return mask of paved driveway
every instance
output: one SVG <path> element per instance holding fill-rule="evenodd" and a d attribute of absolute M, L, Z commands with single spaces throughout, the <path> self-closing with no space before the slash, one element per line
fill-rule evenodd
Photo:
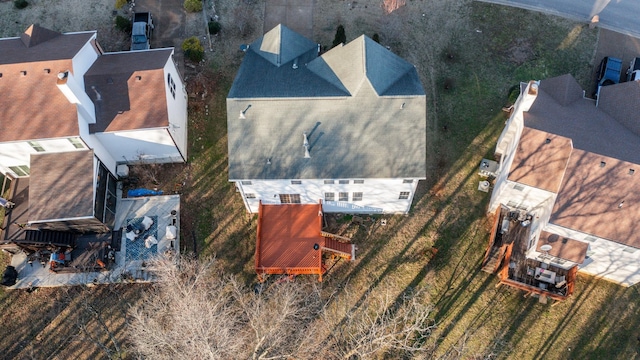
<path fill-rule="evenodd" d="M 263 33 L 265 33 L 277 25 L 281 23 L 311 40 L 313 40 L 313 10 L 314 0 L 266 0 L 265 5 L 265 16 Z"/>
<path fill-rule="evenodd" d="M 150 11 L 152 14 L 155 28 L 151 41 L 151 48 L 175 47 L 175 60 L 182 74 L 184 74 L 183 56 L 181 48 L 181 44 L 185 36 L 186 13 L 184 9 L 182 0 L 136 0 L 135 11 L 139 12 Z"/>
<path fill-rule="evenodd" d="M 640 14 L 640 1 L 636 0 L 477 0 L 481 1 L 528 9 L 552 14 L 580 21 L 589 22 L 594 15 L 598 15 L 600 27 L 636 37 L 640 37 L 640 21 L 638 21 L 638 14 Z"/>

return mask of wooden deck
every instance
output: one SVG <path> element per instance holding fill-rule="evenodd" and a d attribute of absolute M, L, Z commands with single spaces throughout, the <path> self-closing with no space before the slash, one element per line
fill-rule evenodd
<path fill-rule="evenodd" d="M 536 294 L 558 300 L 564 300 L 573 293 L 577 271 L 577 265 L 568 270 L 533 259 L 526 258 L 527 249 L 530 236 L 530 227 L 522 225 L 521 221 L 515 218 L 514 214 L 503 208 L 496 211 L 496 218 L 483 264 L 483 271 L 486 267 L 488 272 L 496 272 L 500 279 L 500 284 L 505 284 L 525 291 L 530 294 Z M 539 280 L 535 275 L 536 268 L 545 268 L 556 273 L 556 279 L 564 279 L 566 282 L 559 281 L 552 283 Z M 505 217 L 509 222 L 508 231 L 501 234 Z M 490 263 L 492 256 L 495 266 Z"/>
<path fill-rule="evenodd" d="M 260 281 L 263 281 L 266 274 L 278 274 L 295 275 L 308 274 L 317 275 L 320 282 L 323 274 L 327 271 L 323 261 L 323 254 L 328 253 L 352 261 L 355 257 L 355 246 L 347 242 L 351 239 L 322 231 L 322 204 L 291 204 L 265 205 L 260 202 L 259 208 L 255 263 L 255 267 Z"/>

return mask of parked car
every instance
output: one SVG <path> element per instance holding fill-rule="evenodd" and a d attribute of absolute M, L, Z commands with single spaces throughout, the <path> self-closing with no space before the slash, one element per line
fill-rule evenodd
<path fill-rule="evenodd" d="M 635 57 L 630 63 L 629 69 L 627 71 L 627 81 L 635 81 L 640 80 L 640 57 Z"/>
<path fill-rule="evenodd" d="M 597 87 L 595 95 L 596 99 L 600 91 L 601 87 L 609 85 L 617 84 L 620 82 L 622 69 L 622 60 L 614 57 L 604 57 L 599 66 L 597 72 Z"/>
<path fill-rule="evenodd" d="M 132 39 L 131 50 L 146 50 L 150 48 L 150 38 L 154 27 L 152 17 L 150 12 L 142 12 L 134 14 L 132 29 Z"/>

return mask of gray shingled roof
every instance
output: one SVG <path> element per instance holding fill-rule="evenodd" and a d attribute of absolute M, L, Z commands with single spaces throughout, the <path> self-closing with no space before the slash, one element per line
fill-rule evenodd
<path fill-rule="evenodd" d="M 95 33 L 94 31 L 90 32 L 72 33 L 60 34 L 49 30 L 34 26 L 29 28 L 20 37 L 0 39 L 0 64 L 27 63 L 32 62 L 56 60 L 69 59 L 73 58 L 77 53 Z"/>
<path fill-rule="evenodd" d="M 333 49 L 318 58 L 314 48 L 299 56 L 298 69 L 292 69 L 293 60 L 278 67 L 253 51 L 247 52 L 227 99 L 229 150 L 229 179 L 277 179 L 396 178 L 400 177 L 421 178 L 426 177 L 426 97 L 414 67 L 371 40 L 363 36 L 346 45 Z M 308 133 L 311 159 L 304 159 L 303 132 Z M 364 66 L 368 55 L 374 58 L 368 65 Z M 281 42 L 281 47 L 286 48 L 287 42 Z"/>
<path fill-rule="evenodd" d="M 84 76 L 86 92 L 95 105 L 97 118 L 96 123 L 89 126 L 91 133 L 164 127 L 168 126 L 168 117 L 164 68 L 174 50 L 169 48 L 144 51 L 110 53 L 104 54 L 97 59 Z M 100 100 L 96 97 L 100 94 Z"/>
<path fill-rule="evenodd" d="M 84 150 L 59 153 L 32 154 L 30 164 L 29 215 L 29 221 L 35 222 L 48 220 L 65 219 L 94 216 L 93 204 L 94 188 L 94 150 Z"/>
<path fill-rule="evenodd" d="M 638 164 L 640 164 L 640 137 L 608 114 L 595 106 L 594 101 L 582 98 L 564 106 L 560 104 L 552 97 L 544 91 L 544 84 L 546 80 L 542 80 L 538 95 L 528 112 L 524 114 L 524 121 L 526 126 L 543 131 L 563 136 L 572 139 L 574 148 L 583 150 Z"/>

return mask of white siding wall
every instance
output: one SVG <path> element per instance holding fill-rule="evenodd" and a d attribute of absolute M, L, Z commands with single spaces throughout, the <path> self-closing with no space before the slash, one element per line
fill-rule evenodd
<path fill-rule="evenodd" d="M 87 148 L 78 149 L 66 138 L 57 138 L 55 139 L 46 139 L 34 140 L 46 151 L 42 152 L 36 151 L 27 141 L 21 142 L 10 142 L 0 143 L 0 172 L 13 174 L 9 169 L 10 166 L 30 165 L 30 155 L 38 153 L 63 152 L 69 151 L 82 150 Z M 78 137 L 77 140 L 83 142 Z"/>
<path fill-rule="evenodd" d="M 185 161 L 187 160 L 187 94 L 184 85 L 173 60 L 172 55 L 164 68 L 165 78 L 166 97 L 168 109 L 169 127 L 170 133 Z M 175 99 L 169 89 L 168 78 L 169 74 L 175 85 Z"/>
<path fill-rule="evenodd" d="M 364 179 L 364 184 L 354 184 L 354 179 L 348 179 L 350 184 L 339 184 L 339 179 L 333 179 L 335 184 L 325 184 L 323 179 L 303 179 L 301 184 L 292 184 L 290 180 L 250 180 L 252 185 L 243 185 L 239 180 L 236 184 L 242 195 L 249 212 L 257 213 L 260 199 L 265 204 L 281 203 L 278 194 L 300 194 L 301 203 L 308 204 L 318 203 L 319 200 L 323 200 L 323 210 L 327 212 L 358 213 L 405 213 L 409 211 L 418 180 L 414 178 L 411 183 L 404 183 L 402 179 Z M 332 202 L 324 202 L 325 192 L 333 192 L 336 200 Z M 348 201 L 344 202 L 339 201 L 339 192 L 348 192 Z M 353 192 L 363 192 L 362 201 L 353 201 Z M 399 199 L 400 192 L 409 192 L 408 199 Z M 253 194 L 256 198 L 247 198 L 247 194 Z"/>
<path fill-rule="evenodd" d="M 138 162 L 142 161 L 165 162 L 181 162 L 182 158 L 166 128 L 157 128 L 132 131 L 127 131 L 107 133 L 98 133 L 94 135 L 104 146 L 117 162 Z"/>
<path fill-rule="evenodd" d="M 607 279 L 625 286 L 632 286 L 640 281 L 640 269 L 637 264 L 640 264 L 640 249 L 633 248 L 611 241 L 602 238 L 598 238 L 582 232 L 566 228 L 553 224 L 548 224 L 545 230 L 556 234 L 574 239 L 583 241 L 589 244 L 590 251 L 588 253 L 589 258 L 578 268 L 580 272 Z M 594 241 L 586 241 L 589 237 L 598 239 Z"/>
<path fill-rule="evenodd" d="M 515 153 L 524 125 L 523 112 L 528 111 L 537 96 L 528 94 L 529 89 L 532 83 L 529 83 L 524 92 L 520 94 L 515 104 L 511 117 L 509 118 L 496 146 L 496 152 L 503 155 L 499 165 L 498 174 L 490 202 L 489 211 L 491 213 L 495 212 L 500 205 L 500 201 L 506 198 L 502 194 L 507 183 L 507 179 L 513 160 Z"/>

